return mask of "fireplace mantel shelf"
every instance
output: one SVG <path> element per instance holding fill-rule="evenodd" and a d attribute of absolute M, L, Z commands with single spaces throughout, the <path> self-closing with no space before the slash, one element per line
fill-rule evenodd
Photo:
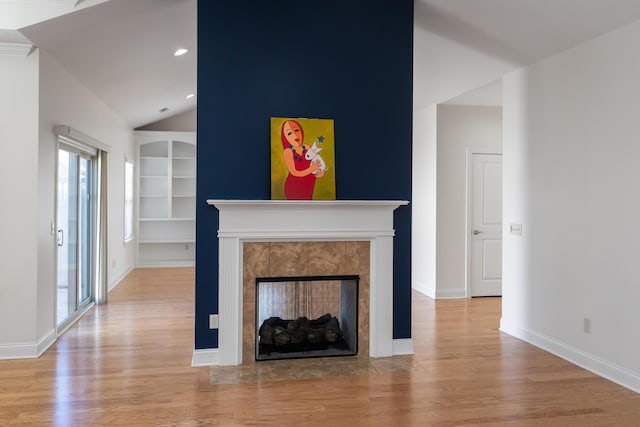
<path fill-rule="evenodd" d="M 409 201 L 377 200 L 325 200 L 303 201 L 273 200 L 207 200 L 208 204 L 216 207 L 219 212 L 218 238 L 219 242 L 219 342 L 218 365 L 238 365 L 242 363 L 242 246 L 245 242 L 268 241 L 324 241 L 357 240 L 370 242 L 370 321 L 369 356 L 374 357 L 385 357 L 393 355 L 393 237 L 395 233 L 393 226 L 393 211 L 400 206 L 408 205 Z"/>
<path fill-rule="evenodd" d="M 293 200 L 238 200 L 216 199 L 208 199 L 207 203 L 216 207 L 220 210 L 230 208 L 234 209 L 241 208 L 254 208 L 252 207 L 267 208 L 271 207 L 278 208 L 286 207 L 289 208 L 304 208 L 337 207 L 341 208 L 350 207 L 354 208 L 361 207 L 390 207 L 394 209 L 402 205 L 407 205 L 409 201 L 387 200 Z"/>
<path fill-rule="evenodd" d="M 393 211 L 401 205 L 407 205 L 409 201 L 371 200 L 324 200 L 302 201 L 276 200 L 208 200 L 208 204 L 216 207 L 220 214 L 218 237 L 236 237 L 253 241 L 268 240 L 288 240 L 302 238 L 312 240 L 325 239 L 332 240 L 355 239 L 367 239 L 374 236 L 393 236 Z"/>

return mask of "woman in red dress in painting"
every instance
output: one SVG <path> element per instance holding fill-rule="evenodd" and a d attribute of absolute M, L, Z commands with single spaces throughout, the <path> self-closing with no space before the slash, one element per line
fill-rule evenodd
<path fill-rule="evenodd" d="M 288 120 L 283 123 L 281 131 L 281 138 L 283 146 L 283 159 L 289 173 L 284 184 L 284 191 L 286 199 L 291 200 L 311 200 L 312 198 L 316 178 L 322 177 L 325 173 L 319 170 L 319 164 L 306 159 L 305 155 L 309 147 L 303 143 L 304 139 L 304 132 L 302 127 L 296 120 Z M 315 174 L 312 172 L 319 171 Z"/>

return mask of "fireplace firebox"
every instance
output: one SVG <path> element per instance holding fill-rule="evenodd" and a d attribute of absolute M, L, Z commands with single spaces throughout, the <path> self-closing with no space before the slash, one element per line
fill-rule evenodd
<path fill-rule="evenodd" d="M 357 354 L 358 338 L 358 298 L 359 276 L 348 276 L 278 277 L 256 278 L 256 361 L 316 357 L 352 356 Z"/>

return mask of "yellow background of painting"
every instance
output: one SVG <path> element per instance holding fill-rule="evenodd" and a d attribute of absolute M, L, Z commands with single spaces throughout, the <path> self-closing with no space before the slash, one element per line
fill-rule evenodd
<path fill-rule="evenodd" d="M 304 144 L 311 146 L 319 136 L 324 136 L 324 142 L 316 144 L 322 149 L 320 153 L 328 168 L 322 178 L 316 179 L 313 195 L 314 200 L 336 200 L 335 179 L 335 154 L 334 123 L 333 119 L 316 119 L 271 117 L 271 200 L 285 200 L 284 187 L 284 182 L 288 174 L 282 155 L 283 149 L 281 137 L 281 126 L 287 120 L 296 120 L 302 127 L 304 131 Z"/>

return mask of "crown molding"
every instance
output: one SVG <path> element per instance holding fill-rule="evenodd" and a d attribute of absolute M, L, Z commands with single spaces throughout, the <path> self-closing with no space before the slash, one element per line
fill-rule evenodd
<path fill-rule="evenodd" d="M 0 55 L 21 56 L 28 56 L 30 52 L 34 49 L 32 44 L 22 43 L 8 43 L 0 42 Z"/>

